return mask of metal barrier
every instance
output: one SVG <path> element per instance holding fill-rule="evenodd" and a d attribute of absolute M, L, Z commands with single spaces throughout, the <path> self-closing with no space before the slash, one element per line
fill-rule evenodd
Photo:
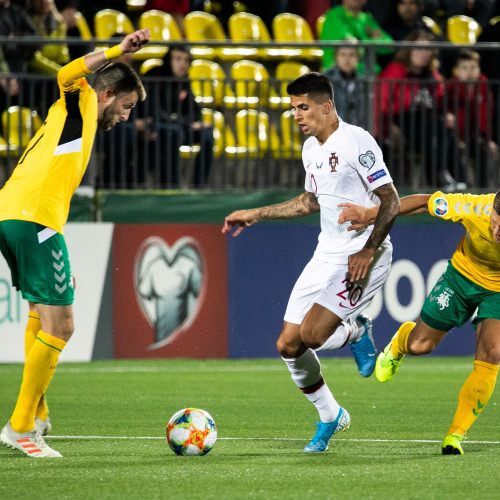
<path fill-rule="evenodd" d="M 222 190 L 236 188 L 251 189 L 300 187 L 304 183 L 301 157 L 302 137 L 293 119 L 285 89 L 287 80 L 274 77 L 278 62 L 262 62 L 271 76 L 263 79 L 229 77 L 233 63 L 226 63 L 221 78 L 192 78 L 190 88 L 196 103 L 181 111 L 180 101 L 171 109 L 165 109 L 162 93 L 182 90 L 185 82 L 173 78 L 142 76 L 149 96 L 144 104 L 134 109 L 129 121 L 108 132 L 98 132 L 90 168 L 83 182 L 98 189 L 124 189 L 135 188 L 158 189 L 207 188 Z M 336 97 L 339 114 L 349 122 L 353 110 L 357 111 L 355 121 L 374 135 L 382 149 L 396 184 L 401 189 L 420 190 L 441 187 L 496 190 L 500 184 L 500 164 L 497 146 L 500 142 L 500 81 L 465 82 L 459 85 L 451 81 L 419 80 L 380 80 L 373 73 L 376 45 L 365 45 L 364 50 L 366 73 L 355 81 L 355 89 L 344 99 L 340 92 Z M 54 75 L 16 74 L 21 89 L 16 99 L 7 95 L 2 117 L 2 131 L 0 140 L 1 184 L 8 177 L 33 131 L 40 125 L 50 106 L 59 97 Z M 458 48 L 449 44 L 435 43 L 443 51 Z M 341 43 L 326 44 L 321 46 L 346 46 Z M 406 42 L 393 46 L 409 46 Z M 404 105 L 408 98 L 412 105 Z"/>

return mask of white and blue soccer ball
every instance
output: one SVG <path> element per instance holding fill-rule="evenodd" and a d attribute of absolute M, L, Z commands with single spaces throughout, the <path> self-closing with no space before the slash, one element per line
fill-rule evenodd
<path fill-rule="evenodd" d="M 170 419 L 166 428 L 166 440 L 172 450 L 178 455 L 205 455 L 214 447 L 217 437 L 217 428 L 214 420 L 210 414 L 204 410 L 196 408 L 185 408 L 175 413 Z"/>

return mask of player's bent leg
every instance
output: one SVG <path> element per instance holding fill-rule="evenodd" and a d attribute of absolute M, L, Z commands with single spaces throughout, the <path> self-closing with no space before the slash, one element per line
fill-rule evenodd
<path fill-rule="evenodd" d="M 58 458 L 63 456 L 59 452 L 49 447 L 41 435 L 34 430 L 29 432 L 22 433 L 16 432 L 13 430 L 9 421 L 3 428 L 0 434 L 0 442 L 4 445 L 8 447 L 19 451 L 30 457 L 37 458 Z"/>
<path fill-rule="evenodd" d="M 295 384 L 309 401 L 314 405 L 318 412 L 320 420 L 315 436 L 306 448 L 305 452 L 319 452 L 326 451 L 329 441 L 333 434 L 347 428 L 350 424 L 350 418 L 346 410 L 342 409 L 334 397 L 324 380 L 321 371 L 321 366 L 315 351 L 304 346 L 299 336 L 299 325 L 285 322 L 284 326 L 277 343 L 278 348 Z"/>
<path fill-rule="evenodd" d="M 392 379 L 399 369 L 407 351 L 406 346 L 408 337 L 415 327 L 415 322 L 406 322 L 401 325 L 389 344 L 385 347 L 376 360 L 375 373 L 377 380 L 381 382 L 386 382 Z"/>

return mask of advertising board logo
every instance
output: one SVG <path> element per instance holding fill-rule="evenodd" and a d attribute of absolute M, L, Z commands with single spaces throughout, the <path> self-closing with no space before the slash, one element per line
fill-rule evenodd
<path fill-rule="evenodd" d="M 142 244 L 135 259 L 134 270 L 134 287 L 138 303 L 143 314 L 154 331 L 154 340 L 148 349 L 157 349 L 166 345 L 176 336 L 189 327 L 197 316 L 203 296 L 204 286 L 204 269 L 203 260 L 198 242 L 190 237 L 182 237 L 170 246 L 160 237 L 154 236 L 146 239 Z"/>

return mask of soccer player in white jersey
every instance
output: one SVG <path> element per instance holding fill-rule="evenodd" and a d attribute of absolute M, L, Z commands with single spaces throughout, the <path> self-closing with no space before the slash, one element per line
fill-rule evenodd
<path fill-rule="evenodd" d="M 325 452 L 332 435 L 350 427 L 350 415 L 336 400 L 323 379 L 320 363 L 315 351 L 323 349 L 339 349 L 349 342 L 361 375 L 370 377 L 375 365 L 375 348 L 371 334 L 371 320 L 360 314 L 384 283 L 389 273 L 392 257 L 392 248 L 388 234 L 395 218 L 399 212 L 399 199 L 380 149 L 370 134 L 361 128 L 343 122 L 337 114 L 333 97 L 333 88 L 328 78 L 319 73 L 308 73 L 291 82 L 287 88 L 296 120 L 303 133 L 311 136 L 304 143 L 302 156 L 306 176 L 304 193 L 284 203 L 251 209 L 235 211 L 226 217 L 222 231 L 237 236 L 245 228 L 265 219 L 293 218 L 320 212 L 321 228 L 316 251 L 298 279 L 291 293 L 277 347 L 291 374 L 292 380 L 317 409 L 320 419 L 315 435 L 305 448 L 304 452 Z M 348 224 L 338 224 L 340 209 L 337 205 L 348 200 L 362 200 L 370 206 L 380 205 L 376 221 L 370 230 L 354 234 L 347 230 Z"/>

